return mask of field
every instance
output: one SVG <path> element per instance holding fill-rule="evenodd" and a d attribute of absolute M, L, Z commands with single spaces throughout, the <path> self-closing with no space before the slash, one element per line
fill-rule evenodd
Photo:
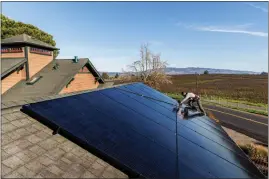
<path fill-rule="evenodd" d="M 182 91 L 190 91 L 195 92 L 202 95 L 218 97 L 235 100 L 243 101 L 253 103 L 257 103 L 268 104 L 268 75 L 225 75 L 211 74 L 209 75 L 199 75 L 196 77 L 196 75 L 178 75 L 170 76 L 172 84 L 168 84 L 162 85 L 160 89 L 162 92 L 169 93 L 178 94 Z M 197 78 L 197 87 L 197 91 L 196 88 L 196 80 Z"/>

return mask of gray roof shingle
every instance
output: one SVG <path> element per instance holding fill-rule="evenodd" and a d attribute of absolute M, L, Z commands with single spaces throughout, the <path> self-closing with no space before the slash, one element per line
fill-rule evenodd
<path fill-rule="evenodd" d="M 48 100 L 65 97 L 102 89 L 96 89 L 71 93 L 66 94 L 40 97 L 33 97 L 26 100 L 6 101 L 8 102 L 2 101 L 2 143 L 1 147 L 2 155 L 2 165 L 1 176 L 8 178 L 12 178 L 16 177 L 23 178 L 74 178 L 129 178 L 126 174 L 117 169 L 103 160 L 60 135 L 52 135 L 52 130 L 29 116 L 20 111 L 21 106 L 25 104 Z"/>
<path fill-rule="evenodd" d="M 60 98 L 71 96 L 79 94 L 88 93 L 88 92 L 97 91 L 104 89 L 118 87 L 123 85 L 132 84 L 134 83 L 126 83 L 124 84 L 113 85 L 103 86 L 99 87 L 99 88 L 82 91 L 73 92 L 71 93 L 61 94 L 47 95 L 36 97 L 32 97 L 25 99 L 21 99 L 15 100 L 17 99 L 11 100 L 3 100 L 3 98 L 2 96 L 1 107 L 4 110 L 10 111 L 8 110 L 15 110 L 15 111 L 23 105 L 27 104 L 34 103 L 42 101 L 50 100 Z"/>
<path fill-rule="evenodd" d="M 18 44 L 22 44 L 22 43 L 24 44 L 33 45 L 41 47 L 43 47 L 54 50 L 59 50 L 58 48 L 54 47 L 53 46 L 41 41 L 36 39 L 32 37 L 27 35 L 28 34 L 23 34 L 15 36 L 9 38 L 3 39 L 1 40 L 1 44 L 4 45 Z"/>
<path fill-rule="evenodd" d="M 51 129 L 32 118 L 19 111 L 12 111 L 9 113 L 2 114 L 2 143 L 1 147 L 2 159 L 1 163 L 2 165 L 1 176 L 5 178 L 84 178 L 128 178 L 128 176 L 108 163 L 69 140 L 60 135 L 53 135 Z"/>
<path fill-rule="evenodd" d="M 26 81 L 22 81 L 17 84 L 10 89 L 2 95 L 2 101 L 23 100 L 32 97 L 48 96 L 58 94 L 62 88 L 67 85 L 83 66 L 88 65 L 92 73 L 97 78 L 100 83 L 104 83 L 103 79 L 95 71 L 89 63 L 89 59 L 85 58 L 81 58 L 83 59 L 79 59 L 78 63 L 75 63 L 71 60 L 63 59 L 59 60 L 55 60 L 50 63 L 34 76 L 35 77 L 42 76 L 42 78 L 38 81 L 32 85 L 28 85 Z M 54 70 L 53 68 L 57 62 L 58 66 L 59 64 L 58 69 Z"/>
<path fill-rule="evenodd" d="M 1 58 L 1 78 L 2 78 L 8 74 L 12 71 L 26 62 L 26 59 L 24 58 Z"/>

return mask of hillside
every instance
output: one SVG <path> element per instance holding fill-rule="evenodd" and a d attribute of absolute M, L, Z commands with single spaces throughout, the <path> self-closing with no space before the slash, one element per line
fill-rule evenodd
<path fill-rule="evenodd" d="M 181 68 L 173 68 L 169 67 L 165 69 L 166 74 L 171 75 L 188 74 L 193 74 L 197 73 L 199 74 L 203 74 L 205 70 L 208 70 L 209 74 L 260 74 L 259 72 L 245 71 L 236 70 L 222 69 L 204 68 L 195 67 Z M 109 76 L 115 76 L 116 73 L 122 74 L 120 73 L 122 72 L 107 72 Z"/>
<path fill-rule="evenodd" d="M 172 75 L 181 74 L 193 74 L 197 73 L 199 74 L 203 74 L 206 69 L 209 73 L 210 74 L 261 74 L 257 72 L 247 71 L 233 70 L 225 69 L 221 69 L 203 68 L 196 67 L 180 68 L 172 68 L 168 67 L 170 68 L 166 68 L 166 74 Z"/>

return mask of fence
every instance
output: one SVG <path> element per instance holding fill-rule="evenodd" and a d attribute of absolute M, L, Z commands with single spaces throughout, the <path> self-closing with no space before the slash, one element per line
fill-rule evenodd
<path fill-rule="evenodd" d="M 202 101 L 204 101 L 210 103 L 218 104 L 224 106 L 235 108 L 246 110 L 253 110 L 265 113 L 268 113 L 268 105 L 263 105 L 257 106 L 259 105 L 253 105 L 245 103 L 234 101 L 227 99 L 225 99 L 217 97 L 202 95 L 204 96 L 201 96 Z"/>

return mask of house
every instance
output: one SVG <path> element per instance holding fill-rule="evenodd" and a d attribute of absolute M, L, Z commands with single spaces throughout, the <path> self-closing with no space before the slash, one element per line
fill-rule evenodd
<path fill-rule="evenodd" d="M 85 58 L 63 59 L 55 59 L 53 51 L 59 49 L 36 39 L 25 34 L 20 35 L 1 40 L 1 60 L 2 70 L 1 74 L 2 88 L 2 100 L 13 100 L 26 99 L 30 97 L 34 97 L 50 95 L 67 93 L 97 88 L 106 84 L 89 59 Z"/>
<path fill-rule="evenodd" d="M 178 114 L 174 107 L 178 105 L 177 101 L 141 83 L 126 84 L 80 92 L 64 93 L 51 96 L 32 98 L 28 100 L 22 100 L 2 102 L 2 177 L 7 178 L 126 178 L 172 178 L 176 179 L 185 178 L 265 178 L 264 176 L 222 128 L 219 124 L 205 116 L 195 115 L 195 112 L 190 111 L 191 116 L 186 120 L 180 115 L 184 106 L 180 106 Z"/>
<path fill-rule="evenodd" d="M 2 70 L 1 74 L 2 84 L 2 92 L 1 115 L 2 120 L 1 165 L 1 177 L 6 178 L 142 178 L 169 178 L 173 179 L 186 178 L 266 178 L 236 144 L 217 123 L 206 116 L 195 115 L 192 111 L 187 121 L 180 113 L 184 110 L 184 106 L 179 107 L 178 102 L 171 98 L 141 83 L 124 84 L 111 87 L 103 81 L 98 72 L 87 58 L 79 58 L 58 60 L 53 57 L 53 50 L 57 49 L 24 34 L 6 39 L 2 43 Z"/>

